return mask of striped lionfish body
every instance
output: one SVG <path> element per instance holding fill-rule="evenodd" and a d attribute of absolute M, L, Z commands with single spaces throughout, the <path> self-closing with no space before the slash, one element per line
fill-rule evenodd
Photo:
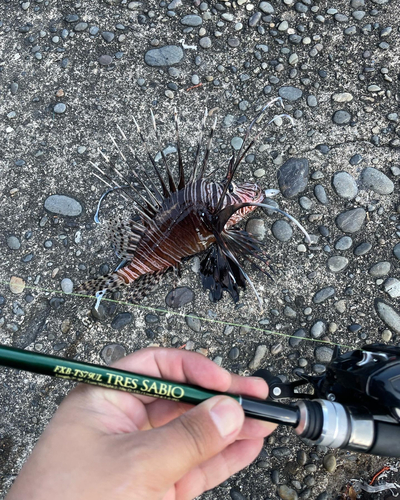
<path fill-rule="evenodd" d="M 231 157 L 226 178 L 221 182 L 207 181 L 204 176 L 216 121 L 212 126 L 202 163 L 198 166 L 206 115 L 204 117 L 191 176 L 186 183 L 180 149 L 177 117 L 175 112 L 179 174 L 179 184 L 175 183 L 163 153 L 162 154 L 168 179 L 168 187 L 147 148 L 146 140 L 138 126 L 138 131 L 161 185 L 160 191 L 144 172 L 142 178 L 133 170 L 137 184 L 130 183 L 113 165 L 112 169 L 127 185 L 112 187 L 100 198 L 99 207 L 103 197 L 113 190 L 119 190 L 133 198 L 135 209 L 140 217 L 140 221 L 115 219 L 108 222 L 108 228 L 113 246 L 118 256 L 124 260 L 113 273 L 86 282 L 79 286 L 77 292 L 101 297 L 108 291 L 114 291 L 142 278 L 133 293 L 134 300 L 139 299 L 169 268 L 178 268 L 184 258 L 207 251 L 200 268 L 204 288 L 209 289 L 214 300 L 219 300 L 224 290 L 229 292 L 235 302 L 239 297 L 238 285 L 244 287 L 246 280 L 255 289 L 240 263 L 240 257 L 268 265 L 268 258 L 258 241 L 245 231 L 233 227 L 260 204 L 265 195 L 258 185 L 249 182 L 234 184 L 233 179 L 236 169 L 254 141 L 246 147 L 242 146 L 236 158 Z M 244 144 L 255 121 L 254 119 L 247 132 Z M 153 116 L 153 126 L 160 146 L 158 135 Z M 96 167 L 105 178 L 110 179 L 105 172 Z M 271 105 L 273 101 L 262 110 Z"/>

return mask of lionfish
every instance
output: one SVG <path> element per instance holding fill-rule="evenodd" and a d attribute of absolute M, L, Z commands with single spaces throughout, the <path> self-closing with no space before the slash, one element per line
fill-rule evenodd
<path fill-rule="evenodd" d="M 161 186 L 161 191 L 145 172 L 133 150 L 129 148 L 139 166 L 142 177 L 133 169 L 132 174 L 136 181 L 136 185 L 120 172 L 102 152 L 104 158 L 125 184 L 121 186 L 114 180 L 114 187 L 105 180 L 113 181 L 103 170 L 93 164 L 103 177 L 94 174 L 111 188 L 101 196 L 94 221 L 99 222 L 98 215 L 101 203 L 111 191 L 118 190 L 132 199 L 137 216 L 129 221 L 118 217 L 108 222 L 108 229 L 115 252 L 123 261 L 112 273 L 88 281 L 80 285 L 76 291 L 82 294 L 97 295 L 96 309 L 104 293 L 117 290 L 139 280 L 133 292 L 132 301 L 137 301 L 155 285 L 169 268 L 178 269 L 184 258 L 205 252 L 200 265 L 200 272 L 204 289 L 208 289 L 213 301 L 220 300 L 224 291 L 228 292 L 236 303 L 239 298 L 239 287 L 245 288 L 246 282 L 251 286 L 261 306 L 262 302 L 240 261 L 247 260 L 268 276 L 269 258 L 257 239 L 247 231 L 233 227 L 257 207 L 265 207 L 282 213 L 294 222 L 308 236 L 305 230 L 294 218 L 277 208 L 261 203 L 265 196 L 259 185 L 249 182 L 233 182 L 236 170 L 258 137 L 252 138 L 246 147 L 254 125 L 264 111 L 281 98 L 277 98 L 267 104 L 248 126 L 243 142 L 236 156 L 232 154 L 228 166 L 226 177 L 220 182 L 208 181 L 205 175 L 217 120 L 212 123 L 202 161 L 200 159 L 207 115 L 207 110 L 203 118 L 194 158 L 194 163 L 190 177 L 186 182 L 180 144 L 178 120 L 176 109 L 174 115 L 179 174 L 178 183 L 174 180 L 163 150 L 153 113 L 152 124 L 165 168 L 168 186 L 147 146 L 147 142 L 135 119 L 137 130 Z M 110 135 L 114 145 L 125 162 L 125 157 L 114 138 Z M 118 127 L 123 139 L 128 140 L 122 130 Z M 274 122 L 275 116 L 268 124 Z"/>

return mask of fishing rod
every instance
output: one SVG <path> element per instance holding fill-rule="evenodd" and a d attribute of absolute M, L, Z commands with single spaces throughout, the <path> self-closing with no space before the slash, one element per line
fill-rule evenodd
<path fill-rule="evenodd" d="M 48 355 L 0 345 L 0 365 L 26 371 L 152 397 L 193 404 L 198 404 L 216 395 L 224 395 L 234 398 L 242 407 L 246 416 L 292 427 L 300 438 L 310 445 L 320 444 L 333 448 L 342 448 L 353 451 L 383 456 L 400 457 L 400 348 L 374 343 L 342 355 L 337 347 L 324 375 L 316 376 L 299 374 L 300 379 L 286 384 L 266 370 L 258 370 L 254 375 L 263 377 L 269 385 L 270 395 L 267 400 L 258 399 L 231 394 L 225 394 L 195 386 L 93 364 Z M 307 384 L 312 386 L 314 394 L 294 392 L 298 387 Z M 295 403 L 287 404 L 275 401 L 280 398 L 301 399 Z"/>

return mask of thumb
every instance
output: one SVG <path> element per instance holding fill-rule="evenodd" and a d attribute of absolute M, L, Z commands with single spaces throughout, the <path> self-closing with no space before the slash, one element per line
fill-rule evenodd
<path fill-rule="evenodd" d="M 209 459 L 223 450 L 236 439 L 244 423 L 244 413 L 242 408 L 236 400 L 227 396 L 216 396 L 191 409 L 162 427 L 150 431 L 153 442 L 157 447 L 157 451 L 152 457 L 153 470 L 157 472 L 157 480 L 159 487 L 169 488 L 193 468 Z"/>

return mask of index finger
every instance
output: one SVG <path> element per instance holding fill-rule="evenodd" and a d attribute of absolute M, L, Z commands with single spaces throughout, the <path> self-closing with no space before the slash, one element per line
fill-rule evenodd
<path fill-rule="evenodd" d="M 232 374 L 201 354 L 170 348 L 146 348 L 127 356 L 116 362 L 113 366 L 120 369 L 177 382 L 195 385 L 218 392 L 228 392 L 234 394 L 240 394 L 265 399 L 268 395 L 268 386 L 263 379 L 256 377 L 243 377 Z M 146 402 L 155 400 L 146 396 L 138 396 Z"/>

